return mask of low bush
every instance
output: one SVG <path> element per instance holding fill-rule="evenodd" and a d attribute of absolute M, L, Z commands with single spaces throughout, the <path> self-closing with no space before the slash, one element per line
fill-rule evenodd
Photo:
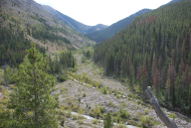
<path fill-rule="evenodd" d="M 103 115 L 105 111 L 105 108 L 102 106 L 96 106 L 96 107 L 91 109 L 90 112 L 90 116 L 94 117 L 95 118 L 99 118 L 97 119 L 102 118 L 103 118 Z"/>
<path fill-rule="evenodd" d="M 140 119 L 142 127 L 145 128 L 151 128 L 155 123 L 155 121 L 153 120 L 154 119 L 148 116 L 142 116 Z"/>

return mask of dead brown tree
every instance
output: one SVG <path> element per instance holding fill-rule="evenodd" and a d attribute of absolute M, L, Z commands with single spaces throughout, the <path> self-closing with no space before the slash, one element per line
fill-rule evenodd
<path fill-rule="evenodd" d="M 151 87 L 147 87 L 146 91 L 145 89 L 146 94 L 150 101 L 150 102 L 154 109 L 157 115 L 165 125 L 169 128 L 178 128 L 174 121 L 170 120 L 162 110 L 160 107 L 160 106 L 157 99 L 153 94 L 151 90 Z"/>

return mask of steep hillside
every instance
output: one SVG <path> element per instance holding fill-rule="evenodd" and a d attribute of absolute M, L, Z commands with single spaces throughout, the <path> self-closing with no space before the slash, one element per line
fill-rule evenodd
<path fill-rule="evenodd" d="M 113 24 L 107 28 L 106 28 L 102 30 L 90 33 L 87 34 L 87 36 L 91 39 L 97 41 L 95 42 L 100 42 L 106 40 L 110 38 L 120 31 L 127 27 L 130 23 L 131 24 L 136 17 L 139 16 L 143 14 L 152 11 L 149 9 L 144 9 L 140 11 L 122 20 L 118 22 Z"/>
<path fill-rule="evenodd" d="M 78 48 L 89 45 L 94 43 L 88 39 L 77 32 L 76 32 L 70 27 L 58 18 L 50 13 L 40 5 L 36 3 L 32 0 L 0 0 L 0 23 L 1 21 L 0 30 L 0 60 L 1 64 L 6 64 L 17 63 L 22 60 L 23 52 L 30 46 L 30 42 L 35 42 L 41 47 L 48 50 L 49 52 L 53 52 L 59 50 L 69 48 L 69 49 L 74 48 Z"/>
<path fill-rule="evenodd" d="M 178 3 L 176 2 L 181 2 L 183 0 L 172 0 L 166 4 L 162 5 L 161 7 L 167 6 L 171 4 Z"/>
<path fill-rule="evenodd" d="M 69 26 L 75 30 L 76 31 L 80 32 L 82 34 L 86 34 L 98 31 L 99 30 L 101 30 L 107 28 L 107 26 L 105 25 L 99 24 L 95 26 L 91 26 L 85 25 L 67 16 L 63 14 L 58 11 L 55 10 L 49 6 L 45 6 L 43 7 L 53 15 L 57 17 L 64 22 Z"/>
<path fill-rule="evenodd" d="M 177 2 L 181 2 L 183 0 L 173 0 L 171 1 L 167 4 L 172 4 Z"/>
<path fill-rule="evenodd" d="M 183 1 L 159 8 L 150 13 L 145 14 L 139 17 L 126 29 L 115 36 L 111 39 L 99 45 L 95 49 L 95 53 L 94 60 L 105 68 L 106 74 L 111 75 L 115 75 L 124 79 L 127 79 L 133 88 L 138 84 L 140 88 L 142 95 L 144 90 L 148 86 L 152 86 L 158 98 L 163 105 L 186 114 L 191 115 L 191 19 L 191 0 L 184 0 Z"/>

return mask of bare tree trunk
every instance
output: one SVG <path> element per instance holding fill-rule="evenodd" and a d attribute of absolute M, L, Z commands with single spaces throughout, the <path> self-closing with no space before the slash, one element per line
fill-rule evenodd
<path fill-rule="evenodd" d="M 169 128 L 178 128 L 174 121 L 170 120 L 161 109 L 159 104 L 157 98 L 153 95 L 150 87 L 147 87 L 147 89 L 145 91 L 147 95 L 148 99 L 149 97 L 150 102 L 152 105 L 157 115 L 165 125 Z"/>

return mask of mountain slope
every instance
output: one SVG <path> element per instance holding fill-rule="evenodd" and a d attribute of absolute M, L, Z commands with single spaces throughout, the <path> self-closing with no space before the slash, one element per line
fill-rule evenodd
<path fill-rule="evenodd" d="M 95 53 L 94 60 L 105 68 L 106 74 L 111 75 L 115 75 L 124 79 L 128 79 L 129 83 L 133 87 L 138 84 L 142 94 L 147 86 L 152 86 L 158 98 L 163 105 L 186 114 L 189 115 L 191 114 L 191 49 L 191 7 L 191 0 L 182 0 L 184 1 L 171 4 L 167 5 L 155 10 L 150 13 L 145 14 L 139 17 L 126 29 L 115 36 L 111 39 L 99 45 L 95 49 Z"/>
<path fill-rule="evenodd" d="M 106 25 L 99 24 L 95 26 L 91 26 L 85 25 L 67 16 L 63 14 L 58 11 L 55 10 L 49 6 L 42 6 L 53 15 L 57 17 L 61 20 L 65 22 L 65 23 L 76 31 L 77 31 L 83 34 L 87 34 L 91 32 L 95 32 L 96 31 L 101 30 L 107 27 Z"/>
<path fill-rule="evenodd" d="M 71 27 L 66 24 L 57 17 L 53 15 L 50 13 L 40 5 L 36 3 L 32 0 L 11 0 L 5 1 L 7 0 L 1 0 L 1 6 L 2 12 L 1 10 L 1 15 L 5 15 L 9 18 L 5 18 L 4 21 L 5 25 L 8 22 L 13 22 L 13 21 L 21 27 L 25 30 L 27 35 L 31 35 L 32 37 L 37 39 L 40 38 L 44 38 L 48 40 L 50 40 L 51 37 L 51 36 L 55 36 L 55 38 L 59 39 L 63 38 L 63 43 L 67 43 L 69 42 L 76 47 L 80 47 L 79 41 L 84 42 L 90 42 L 90 41 L 78 33 L 74 31 Z M 45 31 L 46 31 L 47 36 L 50 34 L 50 38 L 43 35 Z M 37 36 L 41 33 L 44 37 L 39 37 Z M 51 38 L 51 42 L 53 40 L 56 42 L 56 39 L 52 39 Z M 28 28 L 29 29 L 31 30 L 29 32 Z M 49 30 L 47 31 L 45 29 Z M 65 37 L 65 42 L 64 40 Z"/>
<path fill-rule="evenodd" d="M 95 42 L 100 42 L 106 40 L 110 38 L 117 33 L 128 26 L 130 24 L 131 24 L 136 17 L 141 15 L 145 13 L 147 13 L 151 11 L 150 9 L 144 9 L 140 11 L 122 20 L 118 22 L 113 24 L 107 28 L 104 29 L 99 31 L 93 32 L 86 35 L 91 39 L 97 41 Z"/>
<path fill-rule="evenodd" d="M 9 63 L 17 63 L 17 61 L 22 59 L 22 55 L 21 51 L 25 51 L 29 46 L 31 42 L 35 42 L 38 46 L 42 47 L 50 52 L 54 52 L 58 50 L 65 49 L 78 48 L 90 45 L 94 43 L 74 30 L 57 17 L 50 13 L 40 5 L 36 3 L 32 0 L 0 0 L 0 23 L 1 21 L 0 30 L 0 49 L 1 53 L 0 58 L 1 64 Z M 10 49 L 7 51 L 5 50 Z"/>
<path fill-rule="evenodd" d="M 166 4 L 162 5 L 161 7 L 167 6 L 171 4 L 178 3 L 176 2 L 181 2 L 183 0 L 172 0 Z"/>
<path fill-rule="evenodd" d="M 178 2 L 181 2 L 183 0 L 173 0 L 168 3 L 170 4 Z"/>

